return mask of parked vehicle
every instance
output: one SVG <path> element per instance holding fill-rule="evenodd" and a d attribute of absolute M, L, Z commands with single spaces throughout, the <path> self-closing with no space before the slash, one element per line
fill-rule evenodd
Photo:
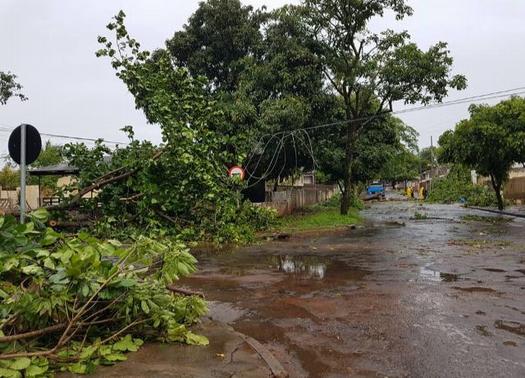
<path fill-rule="evenodd" d="M 367 189 L 367 195 L 370 196 L 381 196 L 383 199 L 385 196 L 385 188 L 383 184 L 379 182 L 374 182 L 368 186 Z"/>

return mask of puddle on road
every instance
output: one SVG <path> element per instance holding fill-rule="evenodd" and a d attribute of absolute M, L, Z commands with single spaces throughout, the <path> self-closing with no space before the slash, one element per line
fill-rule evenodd
<path fill-rule="evenodd" d="M 442 272 L 428 268 L 429 267 L 425 266 L 420 268 L 419 273 L 420 278 L 430 281 L 439 282 L 454 282 L 459 280 L 459 274 Z"/>
<path fill-rule="evenodd" d="M 240 308 L 236 306 L 231 303 L 216 301 L 208 300 L 209 315 L 211 319 L 219 321 L 228 324 L 233 322 L 237 320 L 247 313 L 249 313 L 247 309 Z"/>
<path fill-rule="evenodd" d="M 272 256 L 273 264 L 279 271 L 292 275 L 307 279 L 324 279 L 327 271 L 328 260 L 314 256 L 290 256 L 287 255 L 283 256 Z"/>
<path fill-rule="evenodd" d="M 347 281 L 359 281 L 371 273 L 371 271 L 363 269 L 356 265 L 350 264 L 345 261 L 336 259 L 332 256 L 298 255 L 275 255 L 269 257 L 269 264 L 274 269 L 284 274 L 291 280 L 312 281 L 312 284 L 323 282 L 325 285 L 336 286 L 340 285 L 345 286 Z M 288 279 L 288 285 L 291 285 Z M 303 282 L 302 287 L 305 287 Z"/>

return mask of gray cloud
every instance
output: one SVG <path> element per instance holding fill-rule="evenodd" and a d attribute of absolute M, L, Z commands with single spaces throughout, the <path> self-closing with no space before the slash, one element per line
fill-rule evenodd
<path fill-rule="evenodd" d="M 180 28 L 197 6 L 197 0 L 102 1 L 38 1 L 3 0 L 0 10 L 0 44 L 1 48 L 0 70 L 10 70 L 18 75 L 29 101 L 22 103 L 15 100 L 0 108 L 0 127 L 15 126 L 22 122 L 32 123 L 44 132 L 122 140 L 124 135 L 118 130 L 127 123 L 135 126 L 138 137 L 160 142 L 160 133 L 156 126 L 147 124 L 142 113 L 134 109 L 133 99 L 115 75 L 107 60 L 95 58 L 94 51 L 98 48 L 96 36 L 105 33 L 105 26 L 112 16 L 122 9 L 126 12 L 128 29 L 149 50 L 163 45 L 164 41 Z M 374 22 L 374 28 L 394 27 L 398 29 L 407 29 L 423 48 L 439 40 L 447 41 L 455 61 L 455 71 L 467 75 L 470 88 L 460 93 L 450 93 L 451 98 L 471 96 L 503 89 L 525 86 L 525 52 L 523 47 L 525 2 L 513 0 L 413 0 L 412 4 L 415 10 L 415 15 L 399 24 L 389 17 Z M 446 129 L 453 127 L 458 120 L 467 116 L 468 104 L 408 114 L 401 117 L 421 133 L 420 145 L 428 145 L 431 134 L 436 138 Z M 259 1 L 253 0 L 245 2 L 258 7 L 266 3 L 271 9 L 287 2 L 280 0 Z M 8 134 L 0 131 L 0 151 L 4 152 Z"/>

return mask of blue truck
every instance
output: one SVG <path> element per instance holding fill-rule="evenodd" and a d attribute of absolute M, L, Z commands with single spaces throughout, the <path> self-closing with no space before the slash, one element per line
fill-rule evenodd
<path fill-rule="evenodd" d="M 383 184 L 379 182 L 374 182 L 368 186 L 366 190 L 368 196 L 376 196 L 384 198 L 385 196 L 385 188 Z"/>

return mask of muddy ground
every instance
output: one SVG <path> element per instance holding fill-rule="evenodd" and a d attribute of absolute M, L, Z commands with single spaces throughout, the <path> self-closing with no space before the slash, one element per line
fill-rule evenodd
<path fill-rule="evenodd" d="M 403 376 L 432 377 L 525 377 L 525 219 L 513 220 L 462 218 L 467 215 L 494 216 L 453 205 L 419 205 L 413 202 L 382 202 L 362 212 L 366 220 L 363 227 L 322 234 L 294 235 L 289 239 L 231 251 L 205 251 L 198 253 L 199 272 L 183 282 L 184 286 L 203 291 L 210 302 L 211 316 L 260 341 L 275 355 L 292 377 Z"/>

